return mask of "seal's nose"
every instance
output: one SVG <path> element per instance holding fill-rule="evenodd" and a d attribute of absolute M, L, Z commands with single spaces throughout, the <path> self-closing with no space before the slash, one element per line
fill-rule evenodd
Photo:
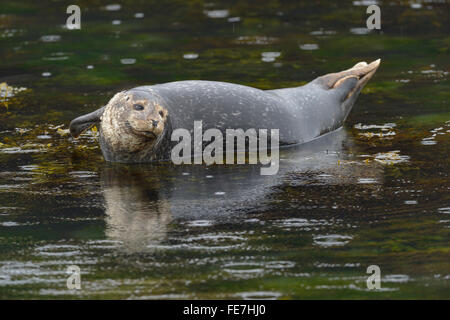
<path fill-rule="evenodd" d="M 152 123 L 153 127 L 157 127 L 158 123 L 158 121 L 156 120 L 152 120 Z"/>

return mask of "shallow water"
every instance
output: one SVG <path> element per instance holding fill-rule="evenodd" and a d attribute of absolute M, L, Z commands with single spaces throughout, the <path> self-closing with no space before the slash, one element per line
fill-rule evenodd
<path fill-rule="evenodd" d="M 49 1 L 2 1 L 0 8 L 0 220 L 0 298 L 127 298 L 138 299 L 181 298 L 298 299 L 321 298 L 449 298 L 450 263 L 449 138 L 450 134 L 448 4 L 430 2 L 420 5 L 397 1 L 382 6 L 382 32 L 368 32 L 365 28 L 365 1 L 307 4 L 267 1 L 264 7 L 248 2 L 129 1 L 118 6 L 105 1 L 81 1 L 82 29 L 74 32 L 63 28 L 66 5 Z M 343 129 L 306 145 L 281 151 L 280 173 L 270 177 L 260 175 L 257 166 L 176 166 L 161 164 L 134 166 L 105 164 L 92 130 L 75 141 L 66 132 L 70 119 L 100 107 L 117 91 L 139 85 L 189 79 L 203 79 L 234 82 L 266 89 L 301 85 L 322 74 L 346 69 L 359 61 L 371 61 L 382 57 L 381 67 L 360 96 Z M 67 268 L 73 264 L 81 267 L 81 290 L 67 290 Z M 381 290 L 369 290 L 366 285 L 368 265 L 381 267 Z"/>

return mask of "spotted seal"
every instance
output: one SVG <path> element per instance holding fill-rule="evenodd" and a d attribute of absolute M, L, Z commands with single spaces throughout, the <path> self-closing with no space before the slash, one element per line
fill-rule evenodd
<path fill-rule="evenodd" d="M 347 117 L 361 90 L 374 74 L 380 63 L 380 59 L 371 63 L 361 62 L 351 68 L 341 72 L 328 74 L 317 78 L 303 86 L 271 90 L 262 90 L 242 85 L 222 82 L 193 80 L 173 82 L 148 86 L 142 86 L 120 92 L 113 96 L 107 105 L 93 112 L 79 117 L 70 122 L 70 131 L 73 137 L 77 137 L 84 131 L 96 124 L 99 128 L 101 149 L 105 159 L 112 162 L 138 163 L 170 159 L 170 151 L 174 144 L 171 140 L 171 133 L 178 128 L 183 128 L 193 132 L 194 121 L 202 121 L 203 131 L 214 127 L 224 133 L 226 129 L 279 129 L 279 145 L 290 145 L 308 142 L 326 133 L 340 128 Z"/>

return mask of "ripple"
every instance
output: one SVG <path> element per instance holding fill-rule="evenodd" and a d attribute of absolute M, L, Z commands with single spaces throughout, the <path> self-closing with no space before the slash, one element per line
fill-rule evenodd
<path fill-rule="evenodd" d="M 274 37 L 258 36 L 240 36 L 234 41 L 239 44 L 256 45 L 265 45 L 273 43 L 279 39 Z"/>
<path fill-rule="evenodd" d="M 275 61 L 276 57 L 277 58 L 282 54 L 279 52 L 262 52 L 261 55 L 262 56 L 261 60 L 265 62 L 271 62 Z"/>
<path fill-rule="evenodd" d="M 373 178 L 359 178 L 358 181 L 359 184 L 373 184 L 378 182 L 378 180 Z"/>
<path fill-rule="evenodd" d="M 198 58 L 199 56 L 199 54 L 195 53 L 187 53 L 183 55 L 183 58 L 187 60 L 194 60 Z"/>
<path fill-rule="evenodd" d="M 241 21 L 241 18 L 239 17 L 231 17 L 227 19 L 227 21 L 232 23 Z"/>
<path fill-rule="evenodd" d="M 371 33 L 370 32 L 370 30 L 366 28 L 351 28 L 349 31 L 353 34 L 359 35 L 363 35 Z"/>
<path fill-rule="evenodd" d="M 23 149 L 20 147 L 7 147 L 9 148 L 4 148 L 0 149 L 0 153 L 11 154 L 30 153 L 42 152 L 45 150 L 39 149 Z"/>
<path fill-rule="evenodd" d="M 422 140 L 420 143 L 423 145 L 436 145 L 437 143 L 437 141 L 431 140 Z"/>
<path fill-rule="evenodd" d="M 88 178 L 97 177 L 97 173 L 96 172 L 86 171 L 73 171 L 68 173 L 74 177 L 79 178 Z"/>
<path fill-rule="evenodd" d="M 234 275 L 238 275 L 240 277 L 250 278 L 251 277 L 263 275 L 264 271 L 264 268 L 262 263 L 252 262 L 231 262 L 233 263 L 228 263 L 223 266 L 223 271 L 227 272 Z"/>
<path fill-rule="evenodd" d="M 37 254 L 42 256 L 46 256 L 65 257 L 76 256 L 81 254 L 80 247 L 78 246 L 62 244 L 54 245 L 51 244 L 42 246 L 36 248 Z"/>
<path fill-rule="evenodd" d="M 408 275 L 400 274 L 395 275 L 395 274 L 393 275 L 387 275 L 381 279 L 381 282 L 402 283 L 406 283 L 410 281 L 410 277 Z"/>
<path fill-rule="evenodd" d="M 136 59 L 132 58 L 125 58 L 120 60 L 121 64 L 127 65 L 131 64 L 135 64 L 136 63 Z"/>
<path fill-rule="evenodd" d="M 438 208 L 439 213 L 448 214 L 450 214 L 450 207 L 446 207 L 442 208 Z"/>
<path fill-rule="evenodd" d="M 187 225 L 193 227 L 204 227 L 211 226 L 215 223 L 213 221 L 209 220 L 194 220 L 189 222 L 188 221 Z"/>
<path fill-rule="evenodd" d="M 39 39 L 43 42 L 49 43 L 50 42 L 56 42 L 61 40 L 61 36 L 59 35 L 45 35 L 43 36 Z"/>
<path fill-rule="evenodd" d="M 281 227 L 290 229 L 291 228 L 300 228 L 303 230 L 308 231 L 316 229 L 320 226 L 331 225 L 330 221 L 324 220 L 309 219 L 299 218 L 290 218 L 288 219 L 284 219 L 275 221 L 275 224 Z"/>
<path fill-rule="evenodd" d="M 117 11 L 121 10 L 121 5 L 119 4 L 109 4 L 104 7 L 105 10 L 110 11 Z"/>
<path fill-rule="evenodd" d="M 309 51 L 314 50 L 318 50 L 319 48 L 320 47 L 316 44 L 303 44 L 298 46 L 301 48 L 299 49 Z"/>
<path fill-rule="evenodd" d="M 364 6 L 377 5 L 378 3 L 378 1 L 376 0 L 361 0 L 359 1 L 353 1 L 353 5 L 356 6 Z"/>
<path fill-rule="evenodd" d="M 221 18 L 225 18 L 229 16 L 229 10 L 223 9 L 221 10 L 204 10 L 204 14 L 208 16 L 210 18 L 216 19 Z"/>
<path fill-rule="evenodd" d="M 245 292 L 237 293 L 236 296 L 241 298 L 245 300 L 275 300 L 282 296 L 283 295 L 279 292 L 271 291 L 254 291 L 250 292 Z"/>
<path fill-rule="evenodd" d="M 266 263 L 265 262 L 265 267 L 271 269 L 282 269 L 293 268 L 295 265 L 295 263 L 291 261 L 271 261 Z"/>
<path fill-rule="evenodd" d="M 320 29 L 322 30 L 318 30 L 310 32 L 310 35 L 317 35 L 315 36 L 322 35 L 332 35 L 336 34 L 336 31 L 332 30 L 326 30 Z"/>
<path fill-rule="evenodd" d="M 338 246 L 342 246 L 347 244 L 354 237 L 346 235 L 330 234 L 332 235 L 318 235 L 313 237 L 314 244 L 324 247 Z"/>
<path fill-rule="evenodd" d="M 16 222 L 11 221 L 8 221 L 0 223 L 1 226 L 8 227 L 20 226 L 20 224 Z"/>

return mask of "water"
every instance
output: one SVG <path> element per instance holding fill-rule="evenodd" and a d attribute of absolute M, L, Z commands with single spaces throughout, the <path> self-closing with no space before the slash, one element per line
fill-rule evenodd
<path fill-rule="evenodd" d="M 176 1 L 80 2 L 82 13 L 81 31 L 64 30 L 65 4 L 51 1 L 2 1 L 0 8 L 0 180 L 0 298 L 98 298 L 171 299 L 188 298 L 289 299 L 328 298 L 449 298 L 449 228 L 450 224 L 449 181 L 449 144 L 450 138 L 448 4 L 428 2 L 420 6 L 398 1 L 382 7 L 382 33 L 365 30 L 366 6 L 362 1 L 310 4 L 272 2 L 263 6 L 250 2 L 194 2 Z M 115 92 L 135 86 L 189 79 L 203 79 L 234 82 L 266 89 L 301 85 L 322 74 L 339 71 L 362 61 L 371 61 L 382 57 L 382 66 L 364 90 L 343 129 L 307 145 L 282 151 L 279 175 L 269 177 L 260 175 L 258 166 L 175 166 L 163 164 L 132 166 L 105 164 L 97 143 L 95 129 L 75 141 L 67 134 L 69 120 L 104 105 Z M 73 265 L 80 266 L 82 291 L 67 290 L 67 267 Z M 373 265 L 381 266 L 381 290 L 367 290 L 367 267 Z"/>

